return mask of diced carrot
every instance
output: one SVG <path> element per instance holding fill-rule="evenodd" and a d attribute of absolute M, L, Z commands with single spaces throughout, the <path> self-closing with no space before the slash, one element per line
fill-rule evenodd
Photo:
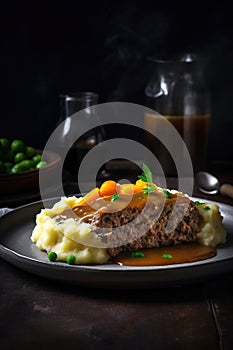
<path fill-rule="evenodd" d="M 135 186 L 141 190 L 147 186 L 148 182 L 143 181 L 143 180 L 140 179 L 136 181 Z"/>
<path fill-rule="evenodd" d="M 111 180 L 108 180 L 104 182 L 103 183 L 100 188 L 100 196 L 102 197 L 106 196 L 110 196 L 116 193 L 117 193 L 117 189 L 118 185 L 115 181 Z"/>
<path fill-rule="evenodd" d="M 83 206 L 88 205 L 92 202 L 100 197 L 100 193 L 99 193 L 100 191 L 98 187 L 97 187 L 93 189 L 83 197 L 82 201 L 79 204 L 79 206 Z"/>
<path fill-rule="evenodd" d="M 141 191 L 145 188 L 147 187 L 148 183 L 149 182 L 144 182 L 144 181 L 140 179 L 136 181 L 135 186 L 138 187 Z M 153 183 L 149 184 L 154 187 L 155 187 L 156 190 L 157 186 Z"/>
<path fill-rule="evenodd" d="M 120 194 L 125 194 L 123 195 L 133 194 L 137 192 L 139 192 L 142 190 L 139 188 L 134 184 L 121 184 L 118 190 L 119 195 Z"/>
<path fill-rule="evenodd" d="M 84 206 L 88 205 L 86 201 L 85 201 L 83 197 L 82 199 L 78 204 L 78 206 Z"/>

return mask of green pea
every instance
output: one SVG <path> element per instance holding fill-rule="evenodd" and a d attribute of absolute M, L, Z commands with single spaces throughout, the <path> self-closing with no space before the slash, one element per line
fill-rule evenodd
<path fill-rule="evenodd" d="M 8 139 L 6 138 L 0 138 L 0 145 L 2 150 L 4 150 L 4 151 L 9 149 L 10 145 L 10 143 Z"/>
<path fill-rule="evenodd" d="M 21 140 L 15 139 L 17 140 L 12 141 L 11 146 L 12 151 L 16 152 L 20 152 L 24 151 L 25 147 L 25 143 Z"/>
<path fill-rule="evenodd" d="M 74 264 L 76 260 L 75 256 L 71 255 L 69 255 L 68 257 L 67 255 L 66 262 L 69 264 Z"/>
<path fill-rule="evenodd" d="M 17 173 L 18 173 L 26 170 L 22 169 L 22 168 L 19 163 L 17 164 L 15 164 L 12 168 L 10 172 L 10 173 L 14 173 L 12 174 Z"/>
<path fill-rule="evenodd" d="M 19 163 L 24 160 L 25 160 L 26 157 L 24 153 L 23 152 L 19 152 L 17 153 L 16 153 L 14 157 L 14 161 L 15 163 Z"/>
<path fill-rule="evenodd" d="M 13 163 L 9 162 L 5 162 L 4 165 L 7 173 L 10 173 L 13 166 Z"/>
<path fill-rule="evenodd" d="M 12 162 L 13 164 L 14 160 L 14 155 L 15 155 L 13 151 L 11 149 L 7 150 L 6 152 L 4 152 L 3 156 L 3 160 L 6 162 Z"/>
<path fill-rule="evenodd" d="M 0 160 L 0 173 L 5 173 L 6 171 L 5 166 L 3 162 L 3 161 Z"/>
<path fill-rule="evenodd" d="M 47 165 L 48 163 L 45 161 L 41 161 L 36 165 L 36 169 L 39 169 Z"/>
<path fill-rule="evenodd" d="M 16 173 L 26 171 L 33 169 L 32 161 L 30 160 L 24 160 L 19 163 L 15 164 L 11 170 L 11 173 Z"/>
<path fill-rule="evenodd" d="M 26 157 L 30 158 L 34 158 L 32 157 L 36 156 L 37 152 L 35 148 L 30 146 L 26 146 L 24 153 L 25 153 Z"/>
<path fill-rule="evenodd" d="M 51 252 L 48 253 L 48 259 L 51 261 L 55 261 L 57 259 L 57 255 L 56 252 L 51 251 Z"/>
<path fill-rule="evenodd" d="M 32 159 L 35 165 L 41 161 L 42 159 L 42 155 L 38 154 L 36 155 L 32 158 Z"/>
<path fill-rule="evenodd" d="M 19 163 L 17 164 L 19 164 L 27 170 L 29 170 L 33 168 L 34 168 L 34 162 L 32 160 L 26 159 L 24 160 L 23 160 Z"/>

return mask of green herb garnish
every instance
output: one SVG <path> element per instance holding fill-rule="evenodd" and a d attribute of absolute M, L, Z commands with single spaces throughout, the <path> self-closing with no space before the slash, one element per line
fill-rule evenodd
<path fill-rule="evenodd" d="M 54 252 L 52 251 L 48 253 L 48 259 L 51 261 L 55 261 L 57 258 L 57 254 Z"/>
<path fill-rule="evenodd" d="M 193 203 L 197 206 L 204 205 L 207 203 L 196 201 Z M 206 206 L 205 205 L 204 210 L 210 210 L 212 209 L 208 206 Z"/>
<path fill-rule="evenodd" d="M 153 180 L 152 173 L 147 165 L 143 163 L 143 174 L 138 176 L 138 178 L 145 182 L 153 183 Z"/>
<path fill-rule="evenodd" d="M 203 209 L 208 210 L 212 209 L 208 206 L 207 206 Z"/>
<path fill-rule="evenodd" d="M 64 223 L 64 221 L 60 221 L 56 224 L 59 225 Z"/>
<path fill-rule="evenodd" d="M 130 257 L 135 258 L 144 258 L 144 254 L 140 252 L 131 252 L 129 255 Z"/>
<path fill-rule="evenodd" d="M 111 200 L 112 202 L 118 199 L 119 197 L 119 196 L 116 192 L 114 195 L 113 193 Z"/>
<path fill-rule="evenodd" d="M 164 189 L 162 190 L 165 195 L 167 199 L 171 199 L 171 193 L 166 189 Z"/>
<path fill-rule="evenodd" d="M 145 187 L 142 189 L 145 194 L 148 194 L 155 191 L 155 186 L 153 184 L 153 178 L 152 173 L 147 165 L 143 163 L 143 174 L 138 176 L 139 179 L 145 182 L 146 182 Z"/>
<path fill-rule="evenodd" d="M 196 201 L 193 203 L 197 206 L 201 206 L 199 205 L 206 204 L 198 201 Z"/>
<path fill-rule="evenodd" d="M 162 254 L 162 258 L 166 258 L 171 259 L 172 257 L 172 255 L 167 253 L 163 253 L 165 254 Z"/>
<path fill-rule="evenodd" d="M 142 189 L 145 194 L 148 194 L 155 191 L 157 189 L 151 184 L 149 183 L 145 185 L 147 186 Z"/>

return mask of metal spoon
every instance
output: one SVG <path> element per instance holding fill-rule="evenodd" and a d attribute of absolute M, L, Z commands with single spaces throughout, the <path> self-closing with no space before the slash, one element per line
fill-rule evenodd
<path fill-rule="evenodd" d="M 220 185 L 219 180 L 211 174 L 207 172 L 198 172 L 196 175 L 196 182 L 199 190 L 204 193 L 207 194 L 217 194 L 219 191 L 222 195 L 226 195 L 232 198 L 233 198 L 233 185 L 227 184 Z"/>

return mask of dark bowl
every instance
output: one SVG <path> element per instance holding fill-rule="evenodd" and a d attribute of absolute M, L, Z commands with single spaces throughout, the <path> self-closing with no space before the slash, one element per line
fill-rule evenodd
<path fill-rule="evenodd" d="M 39 168 L 34 170 L 26 171 L 18 173 L 12 174 L 0 174 L 0 195 L 3 195 L 24 192 L 28 191 L 39 190 Z M 43 158 L 49 163 L 42 168 L 46 175 L 42 177 L 45 178 L 46 183 L 51 183 L 53 176 L 57 170 L 60 165 L 61 159 L 60 155 L 54 152 L 50 151 L 45 151 L 43 154 Z"/>

